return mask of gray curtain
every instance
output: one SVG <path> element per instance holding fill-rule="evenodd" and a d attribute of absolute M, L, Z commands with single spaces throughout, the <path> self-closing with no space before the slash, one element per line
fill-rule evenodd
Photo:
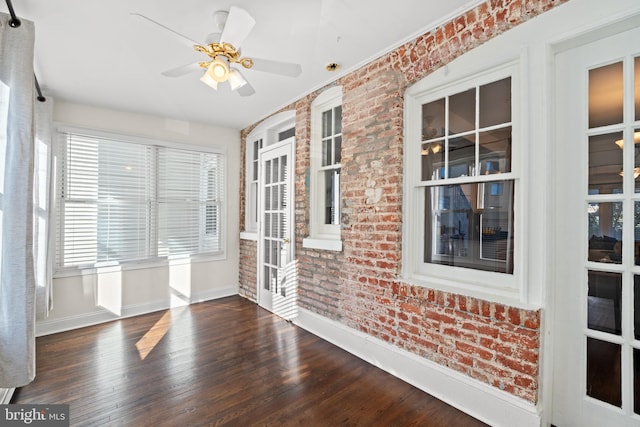
<path fill-rule="evenodd" d="M 0 13 L 0 116 L 5 125 L 0 127 L 0 192 L 2 198 L 0 206 L 0 361 L 0 388 L 10 388 L 25 385 L 32 381 L 35 375 L 35 281 L 33 245 L 34 237 L 33 231 L 34 137 L 34 71 L 33 67 L 34 23 L 24 20 L 19 28 L 12 28 L 8 26 L 9 16 Z M 1 132 L 6 126 L 6 135 Z"/>

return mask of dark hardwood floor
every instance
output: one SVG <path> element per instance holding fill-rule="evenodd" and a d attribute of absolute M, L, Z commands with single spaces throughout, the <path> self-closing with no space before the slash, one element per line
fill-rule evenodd
<path fill-rule="evenodd" d="M 70 404 L 71 425 L 84 426 L 124 425 L 129 426 L 307 426 L 479 426 L 484 424 L 406 383 L 239 297 L 231 297 L 43 337 L 37 338 L 37 376 L 34 382 L 16 391 L 11 403 Z"/>

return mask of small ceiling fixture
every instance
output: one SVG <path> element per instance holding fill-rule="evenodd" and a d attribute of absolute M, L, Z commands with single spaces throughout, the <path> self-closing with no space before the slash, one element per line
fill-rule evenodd
<path fill-rule="evenodd" d="M 330 72 L 332 72 L 337 71 L 340 67 L 341 66 L 337 63 L 333 62 L 326 65 L 326 70 Z"/>

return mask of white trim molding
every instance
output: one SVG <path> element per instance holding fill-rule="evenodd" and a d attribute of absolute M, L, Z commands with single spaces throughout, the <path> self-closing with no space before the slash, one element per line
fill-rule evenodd
<path fill-rule="evenodd" d="M 239 285 L 197 293 L 185 301 L 182 297 L 179 304 L 175 304 L 170 296 L 165 299 L 153 301 L 142 304 L 134 304 L 122 307 L 121 314 L 119 316 L 108 310 L 97 307 L 97 311 L 67 317 L 37 322 L 36 327 L 36 336 L 43 336 L 108 322 L 121 319 L 137 316 L 168 309 L 222 298 L 238 294 Z"/>
<path fill-rule="evenodd" d="M 522 427 L 541 426 L 541 414 L 535 405 L 429 360 L 391 345 L 383 341 L 304 309 L 298 308 L 298 318 L 293 319 L 294 324 L 322 338 L 383 370 L 481 421 L 491 425 L 509 427 L 515 425 Z"/>

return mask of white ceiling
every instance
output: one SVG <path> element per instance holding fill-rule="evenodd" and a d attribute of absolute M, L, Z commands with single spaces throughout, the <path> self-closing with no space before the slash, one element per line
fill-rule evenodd
<path fill-rule="evenodd" d="M 36 30 L 35 71 L 43 91 L 58 100 L 240 129 L 258 121 L 282 107 L 319 88 L 422 33 L 474 6 L 483 0 L 200 0 L 12 0 L 16 15 L 34 21 Z M 252 15 L 257 23 L 242 45 L 242 55 L 301 64 L 303 72 L 297 79 L 250 70 L 242 71 L 257 93 L 242 98 L 223 83 L 216 92 L 200 82 L 198 73 L 175 78 L 163 77 L 160 72 L 207 58 L 168 32 L 130 13 L 141 13 L 198 42 L 216 29 L 211 15 L 217 10 L 228 10 L 230 6 L 242 7 Z M 339 72 L 329 73 L 324 66 L 332 61 L 341 64 Z M 7 12 L 6 4 L 1 0 L 0 11 Z"/>

